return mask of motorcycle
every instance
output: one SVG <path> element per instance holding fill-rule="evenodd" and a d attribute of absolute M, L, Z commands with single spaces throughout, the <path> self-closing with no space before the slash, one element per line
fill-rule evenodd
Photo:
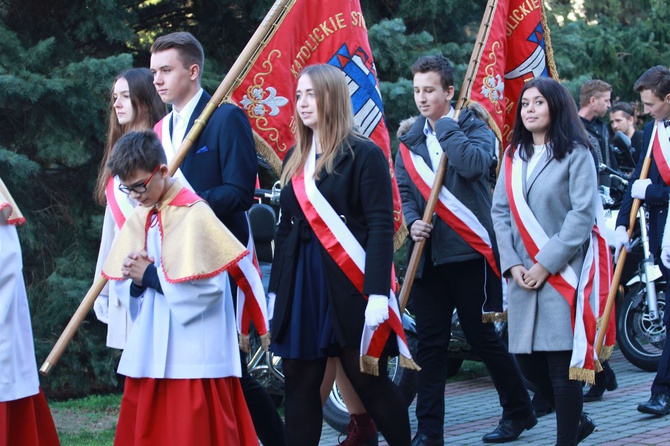
<path fill-rule="evenodd" d="M 273 249 L 273 243 L 277 222 L 275 208 L 278 204 L 280 189 L 278 181 L 271 189 L 256 189 L 256 197 L 266 199 L 269 203 L 257 203 L 252 206 L 248 213 L 257 255 L 266 291 L 269 280 Z M 284 388 L 284 376 L 282 370 L 282 359 L 271 352 L 264 351 L 257 335 L 252 331 L 251 336 L 251 351 L 247 356 L 247 365 L 249 373 L 265 388 L 278 406 L 283 402 Z M 448 377 L 456 375 L 460 369 L 464 360 L 479 360 L 468 344 L 458 318 L 458 314 L 455 310 L 452 317 L 452 333 L 448 356 Z M 323 409 L 324 420 L 336 431 L 344 433 L 349 423 L 350 417 L 336 382 L 335 382 Z M 400 367 L 398 357 L 393 357 L 388 360 L 387 373 L 391 380 L 399 386 L 404 396 L 407 407 L 411 404 L 417 394 L 417 372 Z M 415 356 L 417 352 L 416 322 L 410 312 L 406 310 L 401 318 L 411 354 Z M 505 323 L 497 323 L 496 328 L 501 334 L 506 328 Z"/>
<path fill-rule="evenodd" d="M 638 223 L 631 238 L 631 247 L 622 275 L 616 302 L 617 342 L 620 350 L 629 362 L 645 371 L 656 372 L 666 337 L 666 328 L 663 323 L 663 316 L 665 309 L 665 292 L 666 284 L 659 267 L 654 262 L 654 256 L 649 250 L 649 241 L 647 233 L 647 213 L 645 207 L 641 205 L 637 218 Z M 625 175 L 601 165 L 600 168 L 609 172 L 612 180 L 612 186 L 610 190 L 601 191 L 601 196 L 605 210 L 605 217 L 609 230 L 613 231 L 620 205 L 628 182 Z M 610 198 L 610 192 L 614 192 L 615 198 Z M 621 135 L 615 135 L 615 139 L 621 138 Z"/>

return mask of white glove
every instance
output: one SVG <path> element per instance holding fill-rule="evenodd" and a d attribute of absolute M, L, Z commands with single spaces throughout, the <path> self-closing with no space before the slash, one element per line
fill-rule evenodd
<path fill-rule="evenodd" d="M 631 190 L 631 194 L 632 198 L 644 200 L 645 198 L 646 190 L 649 185 L 651 185 L 651 180 L 647 178 L 643 180 L 639 179 L 635 181 L 632 185 Z"/>
<path fill-rule="evenodd" d="M 666 268 L 670 269 L 670 246 L 666 246 L 662 248 L 661 256 L 661 260 L 663 264 L 664 264 Z"/>
<path fill-rule="evenodd" d="M 365 323 L 370 329 L 374 330 L 389 317 L 388 304 L 388 297 L 381 295 L 371 294 L 368 299 L 367 305 L 365 311 Z"/>
<path fill-rule="evenodd" d="M 613 239 L 615 251 L 614 256 L 614 262 L 616 263 L 618 260 L 619 254 L 622 247 L 625 247 L 627 251 L 630 251 L 630 240 L 625 226 L 618 226 L 615 230 Z"/>
<path fill-rule="evenodd" d="M 277 293 L 272 292 L 268 293 L 267 307 L 268 321 L 270 321 L 273 319 L 275 303 L 276 299 L 276 294 Z"/>
<path fill-rule="evenodd" d="M 99 295 L 96 299 L 93 306 L 95 314 L 98 320 L 106 324 L 110 323 L 109 322 L 108 311 L 108 296 L 103 295 Z"/>

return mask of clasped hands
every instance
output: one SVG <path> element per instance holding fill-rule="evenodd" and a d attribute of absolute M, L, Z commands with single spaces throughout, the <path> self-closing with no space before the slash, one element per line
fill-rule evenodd
<path fill-rule="evenodd" d="M 517 265 L 511 268 L 511 273 L 514 280 L 521 288 L 528 290 L 537 290 L 544 284 L 550 275 L 549 271 L 544 268 L 541 264 L 536 263 L 528 270 L 522 265 Z"/>
<path fill-rule="evenodd" d="M 154 263 L 155 259 L 153 257 L 149 257 L 145 249 L 140 251 L 133 251 L 123 260 L 123 264 L 121 271 L 124 278 L 128 279 L 132 279 L 134 284 L 138 286 L 142 286 L 142 281 L 144 273 L 149 265 Z"/>

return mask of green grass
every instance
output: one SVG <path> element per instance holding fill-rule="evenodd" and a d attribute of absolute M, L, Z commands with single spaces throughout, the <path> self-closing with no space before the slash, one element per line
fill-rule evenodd
<path fill-rule="evenodd" d="M 49 402 L 62 446 L 109 446 L 113 445 L 121 398 L 120 394 L 113 395 L 95 395 L 77 399 L 55 402 Z"/>

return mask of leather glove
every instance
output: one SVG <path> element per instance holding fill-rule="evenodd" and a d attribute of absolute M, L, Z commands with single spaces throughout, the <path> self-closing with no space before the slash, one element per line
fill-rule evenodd
<path fill-rule="evenodd" d="M 371 330 L 375 330 L 378 326 L 388 319 L 389 315 L 388 304 L 388 297 L 381 295 L 371 294 L 368 299 L 367 305 L 365 311 L 365 323 Z"/>
<path fill-rule="evenodd" d="M 670 246 L 666 246 L 662 248 L 661 256 L 661 260 L 663 264 L 666 268 L 670 269 Z"/>
<path fill-rule="evenodd" d="M 632 185 L 631 190 L 631 194 L 632 198 L 635 198 L 643 200 L 645 199 L 646 190 L 649 185 L 651 185 L 651 180 L 647 178 L 643 180 L 639 179 L 635 181 Z"/>
<path fill-rule="evenodd" d="M 268 321 L 272 321 L 274 314 L 274 310 L 276 297 L 276 293 L 272 292 L 268 293 L 267 307 Z"/>
<path fill-rule="evenodd" d="M 96 299 L 93 306 L 95 314 L 98 320 L 106 324 L 110 323 L 109 322 L 108 311 L 108 296 L 103 295 L 99 295 Z"/>
<path fill-rule="evenodd" d="M 619 226 L 615 229 L 614 236 L 614 246 L 615 250 L 614 257 L 615 264 L 618 260 L 619 254 L 622 247 L 625 247 L 627 251 L 630 251 L 630 240 L 626 228 L 623 226 Z"/>

